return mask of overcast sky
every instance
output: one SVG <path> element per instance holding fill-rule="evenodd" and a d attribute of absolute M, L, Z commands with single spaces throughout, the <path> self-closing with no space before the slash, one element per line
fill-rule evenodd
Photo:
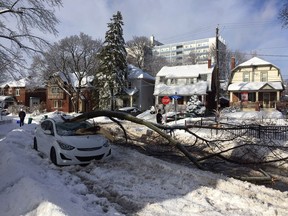
<path fill-rule="evenodd" d="M 288 29 L 283 29 L 278 17 L 279 10 L 287 0 L 84 0 L 63 0 L 63 7 L 56 11 L 56 14 L 61 23 L 58 27 L 59 34 L 56 41 L 68 36 L 77 35 L 81 32 L 89 35 L 95 39 L 104 39 L 107 30 L 107 25 L 114 14 L 118 11 L 122 13 L 124 25 L 123 30 L 125 41 L 131 40 L 134 36 L 144 36 L 149 37 L 154 34 L 155 39 L 165 44 L 204 38 L 215 36 L 216 28 L 218 25 L 220 35 L 226 41 L 226 45 L 231 49 L 240 51 L 249 54 L 256 51 L 259 55 L 259 57 L 279 67 L 281 70 L 283 77 L 288 79 Z"/>

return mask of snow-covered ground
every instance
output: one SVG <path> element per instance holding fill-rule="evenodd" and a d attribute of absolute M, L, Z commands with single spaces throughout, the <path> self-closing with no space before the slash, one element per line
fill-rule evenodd
<path fill-rule="evenodd" d="M 46 158 L 32 149 L 32 145 L 34 129 L 44 115 L 34 116 L 32 124 L 25 124 L 23 128 L 16 124 L 16 119 L 13 119 L 12 123 L 0 125 L 0 216 L 16 216 L 20 215 L 35 216 L 61 216 L 65 215 L 74 216 L 119 215 L 197 215 L 288 215 L 288 192 L 283 192 L 241 181 L 204 171 L 167 162 L 144 155 L 134 150 L 119 146 L 112 146 L 113 153 L 111 158 L 100 162 L 96 161 L 85 167 L 78 166 L 56 167 Z M 151 116 L 147 119 L 153 120 Z"/>

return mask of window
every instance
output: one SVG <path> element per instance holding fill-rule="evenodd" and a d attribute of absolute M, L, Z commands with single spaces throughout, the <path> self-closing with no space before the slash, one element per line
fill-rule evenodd
<path fill-rule="evenodd" d="M 261 72 L 260 80 L 261 79 L 260 81 L 263 82 L 268 82 L 268 72 L 267 71 L 265 72 Z"/>
<path fill-rule="evenodd" d="M 165 76 L 160 76 L 159 82 L 162 83 L 164 83 L 165 80 Z"/>
<path fill-rule="evenodd" d="M 51 91 L 53 95 L 54 94 L 60 93 L 60 88 L 58 87 L 51 87 Z"/>
<path fill-rule="evenodd" d="M 62 100 L 54 100 L 54 108 L 62 108 Z"/>
<path fill-rule="evenodd" d="M 128 84 L 128 88 L 130 88 L 131 90 L 132 86 L 132 82 L 129 81 Z"/>
<path fill-rule="evenodd" d="M 189 85 L 189 84 L 193 84 L 193 78 L 187 78 L 186 80 L 186 84 Z"/>
<path fill-rule="evenodd" d="M 207 74 L 201 74 L 199 79 L 203 81 L 207 81 Z"/>
<path fill-rule="evenodd" d="M 177 79 L 173 78 L 170 79 L 170 84 L 173 85 L 177 84 Z"/>
<path fill-rule="evenodd" d="M 248 101 L 255 102 L 256 100 L 256 98 L 255 93 L 248 93 Z"/>
<path fill-rule="evenodd" d="M 20 96 L 20 89 L 15 89 L 15 96 Z"/>
<path fill-rule="evenodd" d="M 249 82 L 250 80 L 250 76 L 249 78 L 250 73 L 248 72 L 244 72 L 243 75 L 243 82 Z"/>

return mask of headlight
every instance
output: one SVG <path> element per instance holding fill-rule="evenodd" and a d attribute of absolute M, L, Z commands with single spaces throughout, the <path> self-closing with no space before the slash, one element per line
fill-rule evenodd
<path fill-rule="evenodd" d="M 58 140 L 57 141 L 57 142 L 59 145 L 61 149 L 66 150 L 73 150 L 75 147 L 72 146 L 64 143 Z"/>
<path fill-rule="evenodd" d="M 103 147 L 109 147 L 109 141 L 107 139 L 106 141 L 103 145 Z"/>

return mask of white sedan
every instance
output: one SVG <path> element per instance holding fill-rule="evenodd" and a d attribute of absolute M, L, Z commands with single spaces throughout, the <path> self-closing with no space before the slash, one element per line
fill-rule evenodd
<path fill-rule="evenodd" d="M 111 155 L 111 151 L 110 142 L 107 138 L 99 133 L 99 126 L 92 126 L 89 122 L 85 121 L 79 122 L 66 122 L 62 120 L 57 120 L 48 118 L 39 124 L 35 130 L 35 134 L 33 148 L 38 151 L 43 153 L 48 156 L 55 165 L 87 164 L 92 160 L 100 160 L 107 157 Z"/>

